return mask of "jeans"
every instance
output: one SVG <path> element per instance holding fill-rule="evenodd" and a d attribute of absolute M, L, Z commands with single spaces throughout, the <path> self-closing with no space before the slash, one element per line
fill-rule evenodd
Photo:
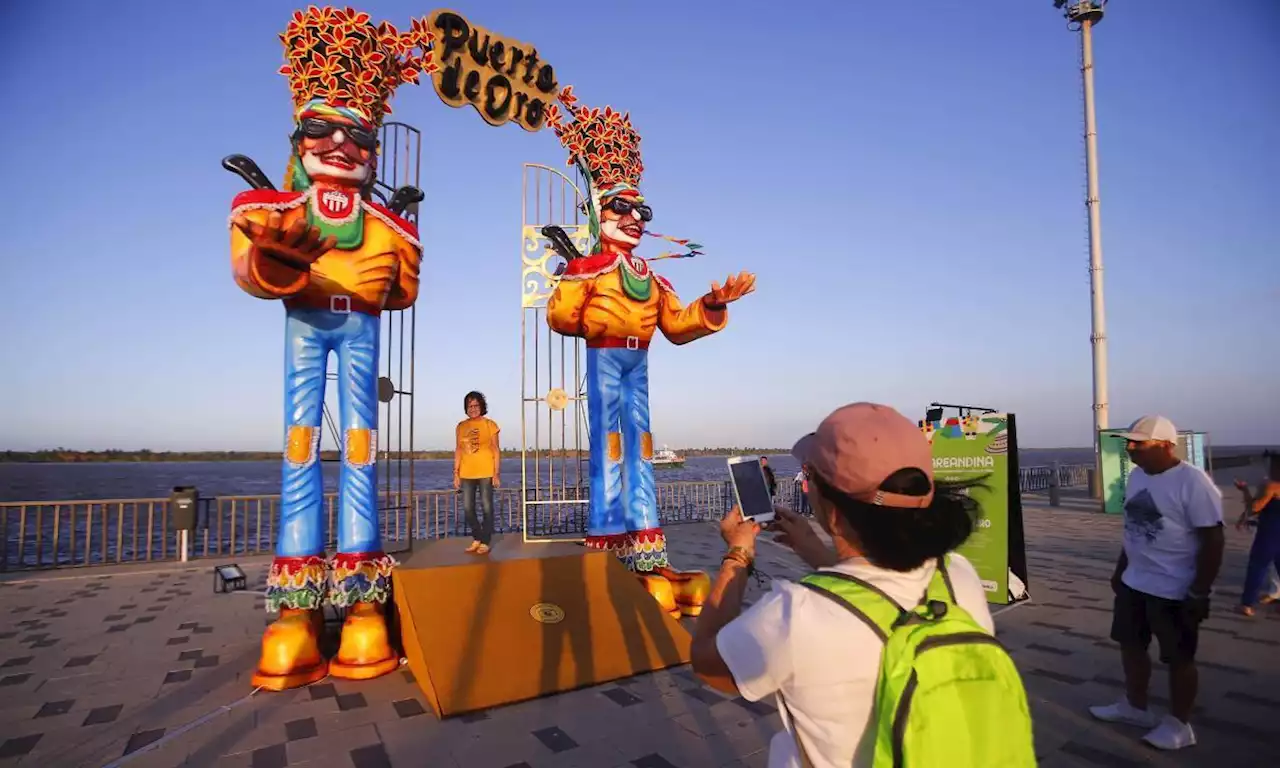
<path fill-rule="evenodd" d="M 358 312 L 339 313 L 326 310 L 296 309 L 287 310 L 285 364 L 285 431 L 287 436 L 297 428 L 310 428 L 312 444 L 304 458 L 285 456 L 277 555 L 281 557 L 304 557 L 324 554 L 324 488 L 319 452 L 327 363 L 330 352 L 336 352 L 340 426 L 343 442 L 336 529 L 338 553 L 368 553 L 382 550 L 378 520 L 376 469 L 377 373 L 380 328 L 378 318 Z"/>
<path fill-rule="evenodd" d="M 1246 574 L 1241 597 L 1241 606 L 1257 606 L 1270 571 L 1274 568 L 1280 572 L 1280 510 L 1266 509 L 1260 517 L 1246 568 Z"/>
<path fill-rule="evenodd" d="M 654 529 L 659 527 L 650 430 L 648 350 L 590 347 L 586 350 L 587 364 L 586 386 L 588 401 L 590 485 L 588 536 L 599 537 Z M 620 451 L 620 458 L 611 457 L 611 441 Z"/>
<path fill-rule="evenodd" d="M 487 545 L 491 542 L 494 526 L 494 491 L 492 478 L 480 478 L 478 479 L 461 479 L 461 486 L 462 499 L 466 520 L 473 537 L 477 541 Z M 475 497 L 478 490 L 485 515 L 483 521 L 477 518 Z"/>

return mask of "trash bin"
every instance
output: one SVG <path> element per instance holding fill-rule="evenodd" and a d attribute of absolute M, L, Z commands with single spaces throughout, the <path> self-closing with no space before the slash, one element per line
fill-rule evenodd
<path fill-rule="evenodd" d="M 197 526 L 197 514 L 198 492 L 196 487 L 186 486 L 174 487 L 169 498 L 169 525 L 172 530 L 179 531 L 194 531 Z"/>

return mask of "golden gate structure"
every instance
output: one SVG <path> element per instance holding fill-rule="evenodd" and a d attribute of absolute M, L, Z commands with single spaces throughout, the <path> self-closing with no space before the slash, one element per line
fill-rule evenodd
<path fill-rule="evenodd" d="M 554 333 L 546 321 L 546 306 L 565 263 L 541 231 L 546 226 L 559 226 L 580 251 L 588 252 L 589 232 L 583 211 L 584 197 L 577 183 L 561 172 L 545 165 L 525 163 L 522 171 L 521 302 L 521 524 L 525 542 L 578 541 L 585 539 L 589 496 L 588 449 L 584 341 Z"/>

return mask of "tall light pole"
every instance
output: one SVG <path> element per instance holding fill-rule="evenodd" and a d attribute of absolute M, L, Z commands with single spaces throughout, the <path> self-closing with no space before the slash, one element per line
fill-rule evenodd
<path fill-rule="evenodd" d="M 1092 28 L 1103 19 L 1106 0 L 1054 0 L 1055 8 L 1064 9 L 1071 29 L 1079 29 L 1081 40 L 1081 70 L 1083 83 L 1087 185 L 1086 202 L 1089 224 L 1092 337 L 1093 397 L 1095 468 L 1094 497 L 1102 498 L 1100 432 L 1108 427 L 1107 365 L 1100 213 L 1100 199 L 1098 182 L 1097 135 L 1094 93 L 1094 70 L 1092 40 Z"/>

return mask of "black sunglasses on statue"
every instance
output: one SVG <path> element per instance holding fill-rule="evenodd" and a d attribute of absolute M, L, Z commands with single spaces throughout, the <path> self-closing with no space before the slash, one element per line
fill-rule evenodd
<path fill-rule="evenodd" d="M 339 124 L 315 118 L 306 118 L 301 123 L 298 129 L 298 135 L 314 139 L 327 138 L 339 129 L 355 144 L 365 149 L 375 149 L 377 141 L 376 135 L 372 132 L 353 125 Z"/>
<path fill-rule="evenodd" d="M 604 208 L 612 211 L 622 216 L 630 214 L 633 210 L 638 212 L 643 221 L 651 221 L 653 217 L 652 209 L 646 205 L 634 203 L 622 197 L 614 197 L 609 202 L 604 205 Z"/>

